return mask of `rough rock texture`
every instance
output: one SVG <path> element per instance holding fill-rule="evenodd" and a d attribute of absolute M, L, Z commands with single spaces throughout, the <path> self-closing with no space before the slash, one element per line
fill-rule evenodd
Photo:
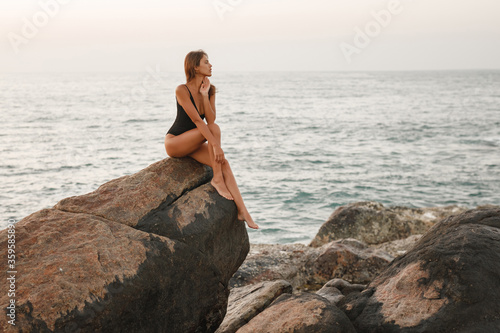
<path fill-rule="evenodd" d="M 329 218 L 322 226 L 317 234 L 310 244 L 310 246 L 317 247 L 337 239 L 355 238 L 367 244 L 378 244 L 408 237 L 415 234 L 423 234 L 433 225 L 442 219 L 451 215 L 458 214 L 466 210 L 465 208 L 454 206 L 423 208 L 394 207 L 386 208 L 381 203 L 373 202 L 358 202 L 337 208 Z"/>
<path fill-rule="evenodd" d="M 315 293 L 327 299 L 331 302 L 336 305 L 348 295 L 355 293 L 359 293 L 365 289 L 367 285 L 356 284 L 352 284 L 344 280 L 340 279 L 333 279 L 328 282 L 319 290 Z"/>
<path fill-rule="evenodd" d="M 252 244 L 250 252 L 245 261 L 230 280 L 230 287 L 236 287 L 253 284 L 262 281 L 285 280 L 291 283 L 294 288 L 300 290 L 317 290 L 330 280 L 334 278 L 341 278 L 350 282 L 367 284 L 387 266 L 394 258 L 383 251 L 374 249 L 354 239 L 346 239 L 329 243 L 318 248 L 314 248 L 301 244 Z"/>
<path fill-rule="evenodd" d="M 110 181 L 91 193 L 62 200 L 54 208 L 41 210 L 16 223 L 16 330 L 24 332 L 213 332 L 221 323 L 226 310 L 229 278 L 244 260 L 249 248 L 248 236 L 243 223 L 236 220 L 237 211 L 234 203 L 219 196 L 210 184 L 205 184 L 211 177 L 210 170 L 190 158 L 162 160 L 135 174 Z M 6 229 L 0 232 L 0 248 L 7 249 Z M 8 304 L 7 294 L 2 283 L 1 304 Z M 12 328 L 2 319 L 0 323 L 1 332 Z"/>
<path fill-rule="evenodd" d="M 319 251 L 315 249 L 302 244 L 251 244 L 250 251 L 245 261 L 231 279 L 230 284 L 231 287 L 239 287 L 256 283 L 263 281 L 284 280 L 288 281 L 295 288 L 303 288 L 307 283 L 309 272 L 305 270 L 306 263 L 318 256 Z"/>
<path fill-rule="evenodd" d="M 300 333 L 321 333 L 325 332 L 352 333 L 356 332 L 346 315 L 330 302 L 326 299 L 316 294 L 304 293 L 294 295 L 284 294 L 277 299 L 265 310 L 255 317 L 247 324 L 237 331 L 239 333 L 261 333 L 265 332 L 274 333 L 283 333 L 287 332 Z"/>
<path fill-rule="evenodd" d="M 371 246 L 374 249 L 381 250 L 385 252 L 394 257 L 397 257 L 404 254 L 416 244 L 418 240 L 423 236 L 421 235 L 413 235 L 404 239 L 396 240 Z"/>
<path fill-rule="evenodd" d="M 285 293 L 292 293 L 292 286 L 286 280 L 279 280 L 275 281 L 267 281 L 244 287 L 232 289 L 230 293 L 227 312 L 223 322 L 216 333 L 233 333 L 248 322 L 272 303 L 276 298 Z"/>
<path fill-rule="evenodd" d="M 406 255 L 399 257 L 359 295 L 348 296 L 339 304 L 353 322 L 359 332 L 500 332 L 500 326 L 500 218 L 500 208 L 472 210 L 450 217 L 435 225 Z"/>
<path fill-rule="evenodd" d="M 137 173 L 112 180 L 102 185 L 96 190 L 85 195 L 69 197 L 61 200 L 53 207 L 63 211 L 77 213 L 87 213 L 134 227 L 141 218 L 161 205 L 168 206 L 188 191 L 209 181 L 212 176 L 210 168 L 204 166 L 189 158 L 177 158 L 173 159 L 165 159 L 151 165 Z"/>
<path fill-rule="evenodd" d="M 354 239 L 345 239 L 343 240 L 331 242 L 317 249 L 320 251 L 318 256 L 312 260 L 308 261 L 305 268 L 308 273 L 308 285 L 315 285 L 319 287 L 334 278 L 340 278 L 353 283 L 367 284 L 385 268 L 394 258 L 383 251 L 373 249 L 369 247 L 361 242 Z"/>

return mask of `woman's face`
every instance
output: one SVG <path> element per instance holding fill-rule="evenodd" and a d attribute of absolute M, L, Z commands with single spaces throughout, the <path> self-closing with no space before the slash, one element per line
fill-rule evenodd
<path fill-rule="evenodd" d="M 195 68 L 198 74 L 200 74 L 206 76 L 211 76 L 212 74 L 212 66 L 209 61 L 207 56 L 205 54 L 202 59 L 200 61 L 200 65 Z"/>

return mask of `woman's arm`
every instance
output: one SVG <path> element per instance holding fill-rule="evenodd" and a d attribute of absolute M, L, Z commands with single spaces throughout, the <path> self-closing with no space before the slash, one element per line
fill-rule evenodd
<path fill-rule="evenodd" d="M 200 88 L 200 93 L 202 94 L 203 100 L 203 108 L 206 119 L 208 124 L 214 123 L 216 118 L 215 99 L 215 91 L 211 97 L 209 94 L 210 88 L 211 86 L 208 77 L 205 77 L 205 78 Z"/>
<path fill-rule="evenodd" d="M 212 134 L 206 123 L 202 120 L 198 112 L 195 108 L 190 99 L 189 94 L 185 85 L 179 85 L 176 89 L 176 94 L 177 100 L 186 112 L 189 117 L 209 143 L 215 147 L 219 147 L 218 142 Z"/>

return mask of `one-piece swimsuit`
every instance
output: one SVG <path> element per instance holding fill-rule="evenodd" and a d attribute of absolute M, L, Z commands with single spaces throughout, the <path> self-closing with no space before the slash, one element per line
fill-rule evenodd
<path fill-rule="evenodd" d="M 169 130 L 168 130 L 167 134 L 179 135 L 189 130 L 196 128 L 196 126 L 184 109 L 179 103 L 176 96 L 177 108 L 177 115 L 175 120 L 173 124 Z M 186 84 L 186 87 L 190 95 L 190 99 L 193 104 L 198 112 L 199 114 L 196 104 L 192 95 L 189 89 Z M 200 115 L 201 119 L 205 118 L 204 114 Z"/>

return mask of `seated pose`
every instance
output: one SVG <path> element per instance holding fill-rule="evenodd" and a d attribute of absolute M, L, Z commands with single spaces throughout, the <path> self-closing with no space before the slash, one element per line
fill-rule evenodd
<path fill-rule="evenodd" d="M 199 162 L 212 167 L 213 171 L 213 178 L 211 183 L 221 196 L 229 200 L 234 200 L 238 210 L 238 219 L 246 222 L 249 228 L 258 229 L 258 225 L 253 220 L 245 206 L 230 166 L 221 147 L 221 130 L 215 122 L 216 115 L 215 100 L 215 88 L 208 79 L 212 73 L 212 67 L 205 52 L 201 50 L 188 53 L 184 64 L 187 83 L 180 85 L 176 88 L 177 110 L 177 116 L 174 123 L 165 136 L 165 146 L 167 154 L 171 157 L 179 157 L 190 156 Z M 202 120 L 206 118 L 206 123 Z"/>

